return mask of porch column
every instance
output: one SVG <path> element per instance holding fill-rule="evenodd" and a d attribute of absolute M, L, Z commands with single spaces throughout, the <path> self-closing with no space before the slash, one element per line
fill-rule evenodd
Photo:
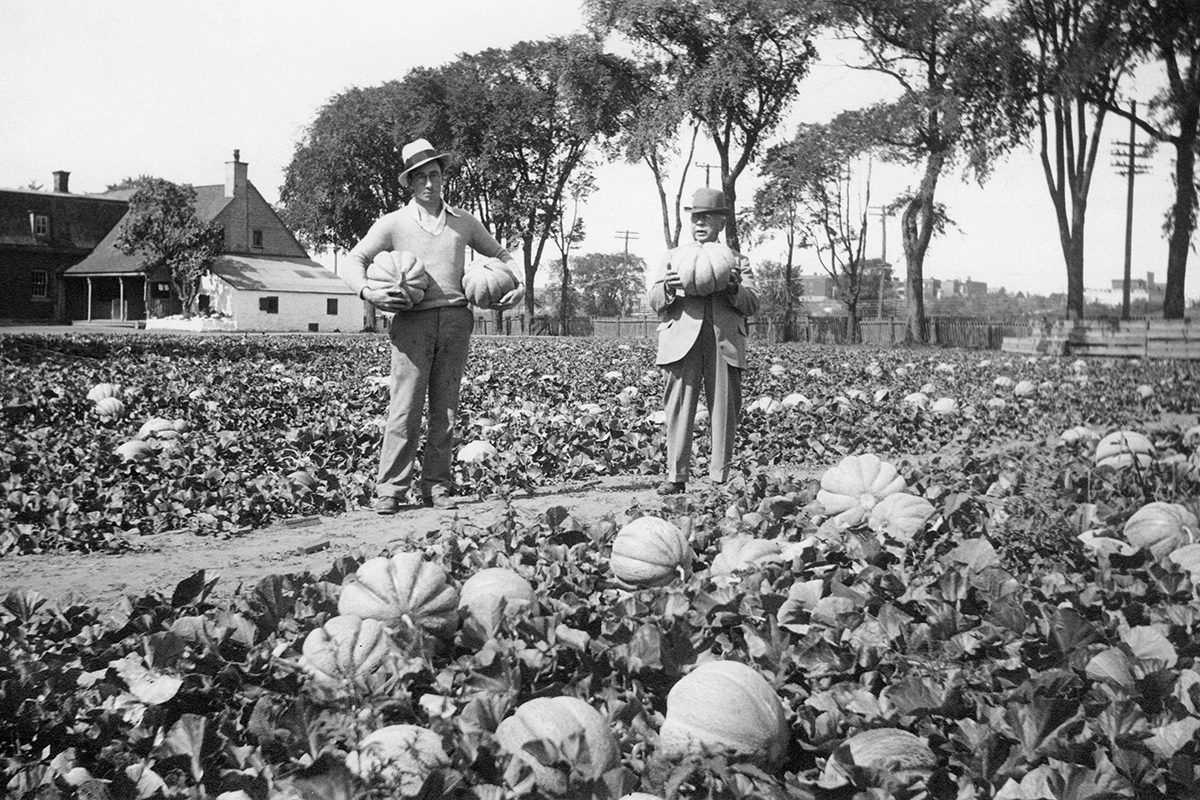
<path fill-rule="evenodd" d="M 127 315 L 125 302 L 124 281 L 124 276 L 118 276 L 119 286 L 119 296 L 120 318 L 121 321 L 126 321 Z"/>
<path fill-rule="evenodd" d="M 148 276 L 143 276 L 143 298 L 144 316 L 147 320 L 151 317 L 150 304 L 149 283 Z"/>
<path fill-rule="evenodd" d="M 87 321 L 92 321 L 93 283 L 92 276 L 88 275 L 87 280 Z"/>

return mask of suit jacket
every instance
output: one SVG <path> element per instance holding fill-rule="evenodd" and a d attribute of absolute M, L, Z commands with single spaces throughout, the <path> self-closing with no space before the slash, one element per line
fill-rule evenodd
<path fill-rule="evenodd" d="M 706 304 L 711 300 L 713 325 L 719 352 L 725 363 L 741 368 L 746 366 L 745 341 L 747 332 L 746 319 L 758 310 L 759 299 L 754 288 L 747 259 L 739 254 L 738 258 L 741 271 L 741 282 L 736 292 L 719 291 L 708 297 L 696 297 L 679 294 L 668 296 L 664 285 L 666 272 L 671 263 L 669 252 L 656 272 L 648 294 L 648 304 L 659 314 L 657 364 L 669 364 L 684 358 L 698 338 L 704 318 Z"/>

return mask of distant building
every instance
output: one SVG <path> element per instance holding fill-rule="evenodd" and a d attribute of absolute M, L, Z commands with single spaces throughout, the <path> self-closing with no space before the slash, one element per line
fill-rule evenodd
<path fill-rule="evenodd" d="M 1131 277 L 1130 284 L 1130 301 L 1161 302 L 1165 294 L 1165 286 L 1156 283 L 1154 272 L 1147 272 L 1145 279 Z M 1124 279 L 1111 279 L 1110 287 L 1104 288 L 1084 288 L 1084 302 L 1116 307 L 1120 307 L 1123 303 L 1123 295 Z"/>
<path fill-rule="evenodd" d="M 197 213 L 202 221 L 216 220 L 224 230 L 224 253 L 214 264 L 210 274 L 202 279 L 198 311 L 227 318 L 226 328 L 238 330 L 358 331 L 364 327 L 364 305 L 332 271 L 311 258 L 248 178 L 248 165 L 235 149 L 232 161 L 226 163 L 226 183 L 195 187 Z M 68 316 L 75 321 L 105 320 L 134 322 L 180 314 L 183 306 L 165 274 L 146 274 L 141 265 L 141 255 L 125 255 L 115 244 L 118 228 L 114 227 L 87 258 L 66 271 Z M 112 194 L 125 201 L 135 191 L 131 189 Z"/>
<path fill-rule="evenodd" d="M 127 210 L 123 200 L 100 196 L 71 194 L 68 187 L 69 171 L 53 172 L 53 188 L 49 191 L 26 189 L 0 189 L 0 319 L 50 322 L 67 320 L 63 275 L 66 270 L 86 258 L 117 223 Z"/>
<path fill-rule="evenodd" d="M 833 279 L 827 275 L 799 275 L 797 279 L 801 295 L 798 299 L 804 302 L 819 302 L 834 296 L 835 288 Z"/>

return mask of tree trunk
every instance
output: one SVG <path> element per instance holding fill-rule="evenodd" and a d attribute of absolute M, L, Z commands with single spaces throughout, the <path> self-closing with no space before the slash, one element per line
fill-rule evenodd
<path fill-rule="evenodd" d="M 565 252 L 562 257 L 562 272 L 560 306 L 560 321 L 561 335 L 566 336 L 570 334 L 570 319 L 571 315 L 570 300 L 570 276 L 568 262 L 568 257 Z"/>
<path fill-rule="evenodd" d="M 536 273 L 536 265 L 533 260 L 533 236 L 524 236 L 523 241 L 524 280 L 525 288 L 524 304 L 527 318 L 532 321 L 534 314 L 535 302 L 533 284 Z"/>
<path fill-rule="evenodd" d="M 934 228 L 934 195 L 940 172 L 945 162 L 945 151 L 937 150 L 930 152 L 920 186 L 916 194 L 907 204 L 901 218 L 902 241 L 906 259 L 908 294 L 906 343 L 927 343 L 923 290 L 923 262 Z"/>
<path fill-rule="evenodd" d="M 1167 272 L 1163 311 L 1164 319 L 1182 319 L 1185 314 L 1185 280 L 1189 247 L 1194 224 L 1193 219 L 1197 198 L 1195 183 L 1195 150 L 1200 109 L 1193 105 L 1182 109 L 1179 135 L 1174 141 L 1176 153 L 1175 175 L 1176 197 L 1171 213 L 1171 233 L 1169 242 Z"/>
<path fill-rule="evenodd" d="M 790 230 L 787 236 L 788 250 L 784 275 L 784 317 L 782 338 L 784 342 L 792 342 L 794 336 L 792 315 L 793 311 L 792 296 L 794 235 Z"/>
<path fill-rule="evenodd" d="M 847 327 L 847 342 L 853 344 L 859 342 L 859 324 L 858 303 L 857 296 L 855 298 L 846 302 L 848 314 Z"/>

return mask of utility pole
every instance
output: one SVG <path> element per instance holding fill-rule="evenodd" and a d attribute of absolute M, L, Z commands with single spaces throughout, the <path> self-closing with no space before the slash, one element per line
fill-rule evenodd
<path fill-rule="evenodd" d="M 886 221 L 889 215 L 887 206 L 872 206 L 869 210 L 878 212 L 880 218 L 881 232 L 881 263 L 879 275 L 879 282 L 877 310 L 877 317 L 882 319 L 884 309 L 885 275 L 890 275 L 886 258 Z"/>
<path fill-rule="evenodd" d="M 624 239 L 624 254 L 627 260 L 628 252 L 628 244 L 630 239 L 638 239 L 638 232 L 630 230 L 617 230 L 615 238 Z"/>
<path fill-rule="evenodd" d="M 624 252 L 622 266 L 628 266 L 628 249 L 629 239 L 638 239 L 638 232 L 626 229 L 616 231 L 616 238 L 624 240 Z M 624 311 L 618 312 L 623 315 Z"/>
<path fill-rule="evenodd" d="M 1118 174 L 1127 177 L 1127 204 L 1121 320 L 1126 321 L 1130 320 L 1130 308 L 1134 183 L 1136 175 L 1150 172 L 1150 167 L 1138 162 L 1149 158 L 1153 144 L 1137 144 L 1136 139 L 1136 127 L 1135 122 L 1137 102 L 1132 100 L 1129 137 L 1128 141 L 1117 141 L 1112 143 L 1114 147 L 1110 152 L 1114 158 L 1123 158 L 1124 162 L 1116 161 L 1112 163 Z"/>
<path fill-rule="evenodd" d="M 704 163 L 696 163 L 696 168 L 701 168 L 705 170 L 705 186 L 706 188 L 710 187 L 710 170 L 719 167 L 719 165 Z"/>

